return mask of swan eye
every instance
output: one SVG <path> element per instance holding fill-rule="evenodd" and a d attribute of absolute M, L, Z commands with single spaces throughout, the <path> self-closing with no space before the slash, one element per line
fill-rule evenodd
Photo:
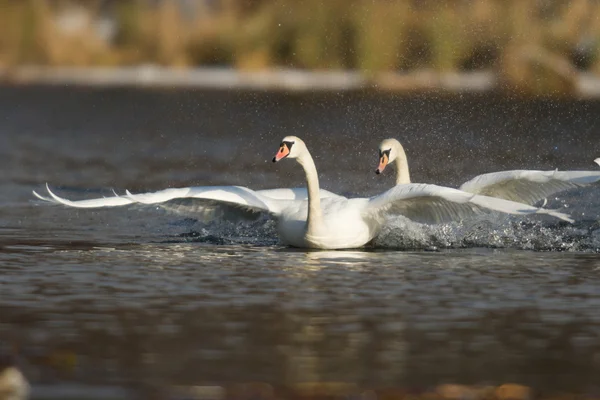
<path fill-rule="evenodd" d="M 391 149 L 387 149 L 389 150 L 383 150 L 385 151 L 380 150 L 380 158 L 383 158 L 381 157 L 386 156 L 388 160 L 389 160 Z"/>

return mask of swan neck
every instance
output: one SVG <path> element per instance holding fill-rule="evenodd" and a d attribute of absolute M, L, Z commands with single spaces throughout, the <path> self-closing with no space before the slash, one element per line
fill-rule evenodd
<path fill-rule="evenodd" d="M 411 183 L 410 174 L 406 154 L 402 146 L 397 147 L 397 155 L 394 161 L 396 168 L 396 185 L 401 184 L 406 184 Z"/>
<path fill-rule="evenodd" d="M 319 227 L 322 223 L 322 212 L 320 202 L 320 190 L 317 169 L 310 153 L 307 150 L 304 156 L 297 158 L 297 160 L 302 166 L 305 172 L 307 182 L 308 200 L 307 232 L 310 233 Z"/>

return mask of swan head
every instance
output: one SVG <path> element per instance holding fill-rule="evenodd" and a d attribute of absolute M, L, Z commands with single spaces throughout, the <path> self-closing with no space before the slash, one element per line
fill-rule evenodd
<path fill-rule="evenodd" d="M 385 139 L 380 143 L 379 148 L 379 165 L 375 172 L 377 174 L 381 174 L 389 163 L 393 162 L 399 154 L 399 149 L 403 150 L 401 145 L 399 141 L 395 139 L 391 138 L 389 139 Z"/>
<path fill-rule="evenodd" d="M 297 158 L 301 156 L 306 150 L 306 146 L 304 142 L 299 138 L 295 136 L 287 136 L 283 138 L 278 151 L 273 159 L 273 162 L 277 162 L 285 158 Z"/>

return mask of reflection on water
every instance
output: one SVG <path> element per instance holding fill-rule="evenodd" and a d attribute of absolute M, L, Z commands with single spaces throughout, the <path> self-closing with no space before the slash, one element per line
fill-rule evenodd
<path fill-rule="evenodd" d="M 45 250 L 21 248 L 30 264 L 11 262 L 12 251 L 0 253 L 3 266 L 0 335 L 20 344 L 24 358 L 32 362 L 27 371 L 42 382 L 76 381 L 90 383 L 118 384 L 123 383 L 179 385 L 257 381 L 284 384 L 321 381 L 343 381 L 366 385 L 429 385 L 433 382 L 454 381 L 470 383 L 515 381 L 558 388 L 595 386 L 600 354 L 600 297 L 596 283 L 600 273 L 600 261 L 597 256 L 485 250 L 456 251 L 447 253 L 289 251 L 276 247 L 213 246 L 190 243 L 155 245 L 94 246 L 71 250 L 49 243 Z"/>
<path fill-rule="evenodd" d="M 365 195 L 379 192 L 391 184 L 392 176 L 375 179 L 370 162 L 376 162 L 376 145 L 382 137 L 395 136 L 406 142 L 415 180 L 456 185 L 479 173 L 510 168 L 586 168 L 596 156 L 594 123 L 599 103 L 514 102 L 468 95 L 460 100 L 359 96 L 293 96 L 244 93 L 97 91 L 36 88 L 0 92 L 0 234 L 0 353 L 17 347 L 21 365 L 40 397 L 68 398 L 66 392 L 81 389 L 119 399 L 125 389 L 139 393 L 177 386 L 204 385 L 207 389 L 243 382 L 266 382 L 276 386 L 308 382 L 343 382 L 361 387 L 406 386 L 424 388 L 444 382 L 497 384 L 510 381 L 557 390 L 594 390 L 600 370 L 600 200 L 600 188 L 571 191 L 549 201 L 548 207 L 566 208 L 578 218 L 574 226 L 544 219 L 482 219 L 429 228 L 399 220 L 369 248 L 362 251 L 304 251 L 279 247 L 273 223 L 200 225 L 195 219 L 134 206 L 117 209 L 75 210 L 33 202 L 31 192 L 48 180 L 62 194 L 73 199 L 111 195 L 111 189 L 139 191 L 197 184 L 241 184 L 256 188 L 302 185 L 302 173 L 291 163 L 274 166 L 267 162 L 284 132 L 308 137 L 326 188 L 342 194 Z"/>

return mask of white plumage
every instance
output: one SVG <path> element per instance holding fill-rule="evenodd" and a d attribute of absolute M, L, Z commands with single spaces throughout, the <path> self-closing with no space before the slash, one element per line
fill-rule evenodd
<path fill-rule="evenodd" d="M 499 198 L 532 205 L 550 196 L 565 190 L 585 186 L 600 181 L 600 171 L 566 171 L 510 170 L 479 175 L 461 185 L 458 189 L 471 193 Z M 379 146 L 380 163 L 376 172 L 381 173 L 388 163 L 396 165 L 396 184 L 410 183 L 410 177 L 407 157 L 401 144 L 396 139 L 384 139 Z M 600 158 L 595 160 L 600 165 Z"/>
<path fill-rule="evenodd" d="M 296 136 L 285 137 L 274 161 L 287 157 L 296 159 L 304 169 L 307 181 L 307 191 L 296 189 L 277 189 L 277 191 L 254 191 L 245 187 L 231 186 L 196 187 L 161 190 L 153 193 L 133 194 L 127 192 L 125 196 L 74 201 L 61 198 L 49 190 L 50 199 L 33 192 L 40 199 L 75 207 L 85 208 L 122 206 L 128 204 L 167 205 L 174 202 L 193 201 L 199 217 L 204 220 L 251 218 L 259 213 L 268 215 L 277 220 L 278 233 L 282 242 L 291 246 L 326 249 L 354 248 L 363 246 L 378 234 L 389 216 L 402 215 L 420 222 L 438 223 L 461 219 L 491 210 L 515 215 L 546 214 L 572 223 L 568 215 L 552 210 L 546 210 L 507 200 L 478 195 L 456 189 L 426 184 L 411 184 L 399 185 L 375 197 L 349 199 L 320 189 L 315 164 L 303 141 Z"/>

